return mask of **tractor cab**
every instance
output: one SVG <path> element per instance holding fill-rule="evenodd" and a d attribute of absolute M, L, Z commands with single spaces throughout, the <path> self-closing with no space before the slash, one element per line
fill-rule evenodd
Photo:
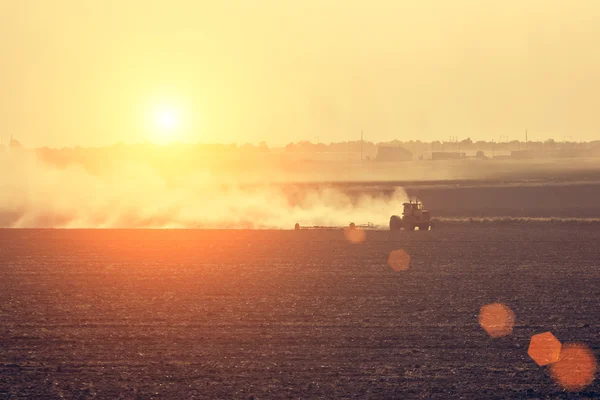
<path fill-rule="evenodd" d="M 422 213 L 423 209 L 423 205 L 420 201 L 416 200 L 418 201 L 405 203 L 403 204 L 404 208 L 403 212 L 403 216 L 410 216 L 408 215 L 414 216 L 419 214 Z"/>
<path fill-rule="evenodd" d="M 402 229 L 407 230 L 415 230 L 415 228 L 419 228 L 419 230 L 428 230 L 432 227 L 429 211 L 425 210 L 422 203 L 419 200 L 411 201 L 403 203 L 403 213 L 402 218 L 394 214 L 390 219 L 390 230 L 398 230 Z"/>

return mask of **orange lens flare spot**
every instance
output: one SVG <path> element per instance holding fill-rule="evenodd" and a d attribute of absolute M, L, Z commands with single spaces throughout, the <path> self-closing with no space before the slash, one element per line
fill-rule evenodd
<path fill-rule="evenodd" d="M 559 360 L 550 367 L 551 376 L 560 386 L 569 391 L 579 391 L 591 384 L 595 376 L 597 368 L 597 362 L 595 357 L 591 350 L 586 345 L 575 343 L 567 343 L 562 348 Z"/>
<path fill-rule="evenodd" d="M 495 303 L 491 304 L 485 305 L 480 309 L 479 320 L 480 326 L 486 331 L 488 335 L 494 338 L 498 338 L 512 334 L 515 318 L 513 311 L 505 305 L 500 303 Z"/>
<path fill-rule="evenodd" d="M 395 250 L 391 252 L 388 258 L 388 265 L 396 272 L 408 270 L 410 262 L 410 257 L 408 253 L 401 249 L 399 250 Z"/>
<path fill-rule="evenodd" d="M 366 233 L 363 229 L 350 227 L 344 229 L 344 233 L 346 240 L 347 240 L 352 243 L 361 243 L 365 241 L 366 239 Z"/>
<path fill-rule="evenodd" d="M 550 332 L 546 332 L 534 335 L 531 339 L 528 350 L 528 355 L 540 366 L 552 364 L 558 361 L 560 356 L 562 345 L 560 341 Z"/>

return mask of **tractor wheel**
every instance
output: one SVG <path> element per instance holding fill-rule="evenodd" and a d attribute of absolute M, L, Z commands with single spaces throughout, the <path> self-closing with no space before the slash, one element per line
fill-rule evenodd
<path fill-rule="evenodd" d="M 390 219 L 389 226 L 391 231 L 396 231 L 401 229 L 402 225 L 402 221 L 400 217 L 396 215 L 394 215 L 390 217 Z"/>

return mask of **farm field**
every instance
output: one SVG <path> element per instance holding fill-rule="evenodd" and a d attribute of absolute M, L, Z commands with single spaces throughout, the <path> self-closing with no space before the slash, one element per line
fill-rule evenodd
<path fill-rule="evenodd" d="M 580 393 L 566 393 L 553 381 L 546 367 L 539 367 L 526 355 L 531 335 L 551 331 L 561 342 L 584 342 L 598 358 L 600 348 L 600 227 L 582 224 L 523 223 L 511 225 L 454 225 L 427 232 L 367 231 L 365 243 L 348 243 L 342 231 L 212 230 L 0 230 L 0 398 L 127 398 L 270 399 L 348 398 L 365 399 L 426 399 L 579 398 L 599 396 L 598 379 Z M 481 306 L 496 302 L 507 304 L 517 316 L 512 336 L 491 339 L 477 322 Z M 390 252 L 402 249 L 411 257 L 408 270 L 396 271 L 387 265 Z"/>
<path fill-rule="evenodd" d="M 425 181 L 413 182 L 339 182 L 328 184 L 354 199 L 366 196 L 380 197 L 391 196 L 398 188 L 402 188 L 408 196 L 422 200 L 425 206 L 431 210 L 436 217 L 476 217 L 494 218 L 499 217 L 568 218 L 597 218 L 600 214 L 600 183 L 596 180 L 579 181 L 557 180 L 530 180 L 521 179 L 505 181 L 481 180 L 444 181 L 430 182 Z M 288 187 L 287 192 L 301 194 L 311 188 L 319 188 L 319 184 L 294 185 L 295 192 Z M 327 187 L 324 183 L 320 187 Z"/>

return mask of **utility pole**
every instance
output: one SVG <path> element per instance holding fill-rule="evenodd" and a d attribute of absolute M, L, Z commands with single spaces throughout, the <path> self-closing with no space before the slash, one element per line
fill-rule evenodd
<path fill-rule="evenodd" d="M 360 151 L 360 155 L 361 153 L 360 157 L 361 161 L 363 160 L 363 132 L 361 129 L 361 136 Z"/>

